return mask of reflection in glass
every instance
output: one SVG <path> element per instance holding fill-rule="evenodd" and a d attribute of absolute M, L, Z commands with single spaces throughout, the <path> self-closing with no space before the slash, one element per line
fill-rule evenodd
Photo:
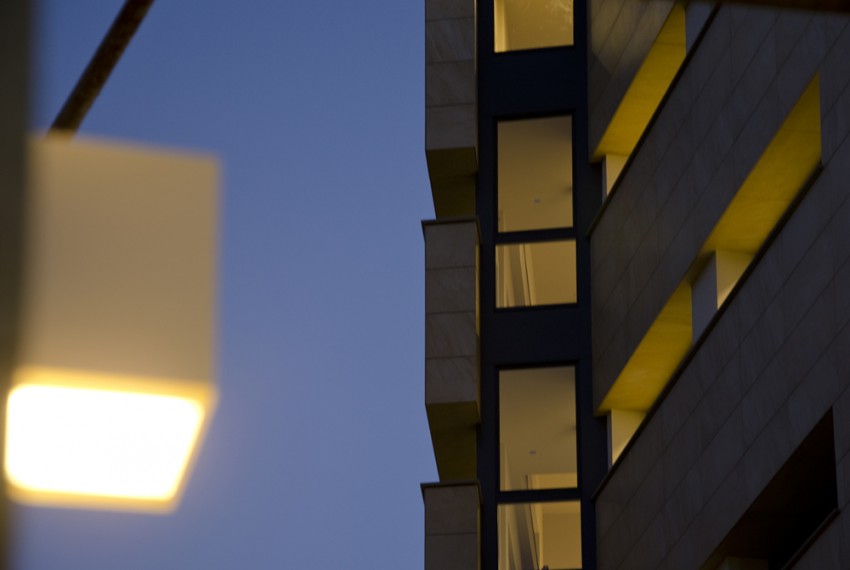
<path fill-rule="evenodd" d="M 574 367 L 561 367 L 503 370 L 499 373 L 501 481 L 501 490 L 516 490 L 577 487 L 575 379 Z"/>
<path fill-rule="evenodd" d="M 496 245 L 497 308 L 519 307 L 571 303 L 577 302 L 576 275 L 576 246 L 573 240 Z"/>
<path fill-rule="evenodd" d="M 574 27 L 573 0 L 494 0 L 495 38 L 495 52 L 573 45 L 574 40 Z"/>
<path fill-rule="evenodd" d="M 573 223 L 572 140 L 571 116 L 562 116 L 540 119 L 504 121 L 498 124 L 498 189 L 499 231 L 504 232 L 571 227 Z"/>
<path fill-rule="evenodd" d="M 499 506 L 498 513 L 499 537 L 499 570 L 538 570 L 547 566 L 549 570 L 570 570 L 582 568 L 581 548 L 580 503 L 576 501 L 564 502 L 520 504 L 504 504 Z"/>

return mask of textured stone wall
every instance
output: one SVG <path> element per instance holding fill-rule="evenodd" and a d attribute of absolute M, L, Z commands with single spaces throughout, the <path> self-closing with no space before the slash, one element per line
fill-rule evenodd
<path fill-rule="evenodd" d="M 838 16 L 799 12 L 786 12 L 728 5 L 719 10 L 632 161 L 591 236 L 594 383 L 595 402 L 599 404 L 660 311 L 690 269 L 705 240 L 789 112 L 826 57 L 838 60 L 835 43 L 847 20 Z M 826 112 L 836 78 L 821 74 L 822 111 Z M 831 152 L 828 138 L 838 136 L 829 130 L 837 127 L 823 122 L 824 154 Z"/>
<path fill-rule="evenodd" d="M 703 343 L 599 493 L 597 503 L 599 568 L 699 568 L 830 406 L 834 414 L 839 509 L 846 510 L 850 495 L 850 238 L 850 42 L 849 20 L 833 15 L 765 11 L 731 6 L 722 8 L 647 143 L 593 237 L 594 258 L 595 332 L 601 333 L 597 369 L 610 376 L 603 364 L 627 356 L 632 338 L 620 329 L 640 329 L 645 304 L 655 308 L 681 277 L 681 258 L 694 249 L 694 237 L 724 204 L 806 84 L 818 70 L 820 79 L 824 169 L 777 237 L 732 298 Z M 850 516 L 842 513 L 829 525 L 795 567 L 802 568 L 850 568 Z M 713 181 L 710 188 L 697 189 L 707 176 Z M 642 231 L 642 240 L 624 238 Z"/>

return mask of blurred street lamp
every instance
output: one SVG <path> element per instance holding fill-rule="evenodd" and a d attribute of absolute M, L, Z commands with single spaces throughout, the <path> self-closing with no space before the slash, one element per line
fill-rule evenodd
<path fill-rule="evenodd" d="M 217 221 L 217 165 L 209 157 L 139 147 L 121 143 L 53 134 L 30 143 L 28 196 L 18 354 L 7 404 L 5 473 L 11 497 L 35 504 L 167 512 L 175 507 L 215 405 L 216 392 L 213 380 Z"/>

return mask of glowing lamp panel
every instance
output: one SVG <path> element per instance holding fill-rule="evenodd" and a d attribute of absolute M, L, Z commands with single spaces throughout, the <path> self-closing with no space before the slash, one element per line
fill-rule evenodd
<path fill-rule="evenodd" d="M 15 387 L 8 397 L 5 471 L 13 495 L 28 502 L 55 502 L 62 499 L 78 503 L 100 498 L 102 504 L 111 501 L 168 508 L 177 495 L 204 423 L 205 409 L 201 402 L 183 396 L 38 384 L 23 384 Z"/>

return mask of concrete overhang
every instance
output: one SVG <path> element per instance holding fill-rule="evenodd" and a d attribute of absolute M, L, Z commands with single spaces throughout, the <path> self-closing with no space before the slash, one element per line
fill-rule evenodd
<path fill-rule="evenodd" d="M 475 217 L 424 222 L 426 279 L 425 381 L 425 402 L 440 481 L 471 479 L 476 476 L 477 426 L 480 419 L 479 374 L 478 287 L 478 257 L 479 229 Z"/>

